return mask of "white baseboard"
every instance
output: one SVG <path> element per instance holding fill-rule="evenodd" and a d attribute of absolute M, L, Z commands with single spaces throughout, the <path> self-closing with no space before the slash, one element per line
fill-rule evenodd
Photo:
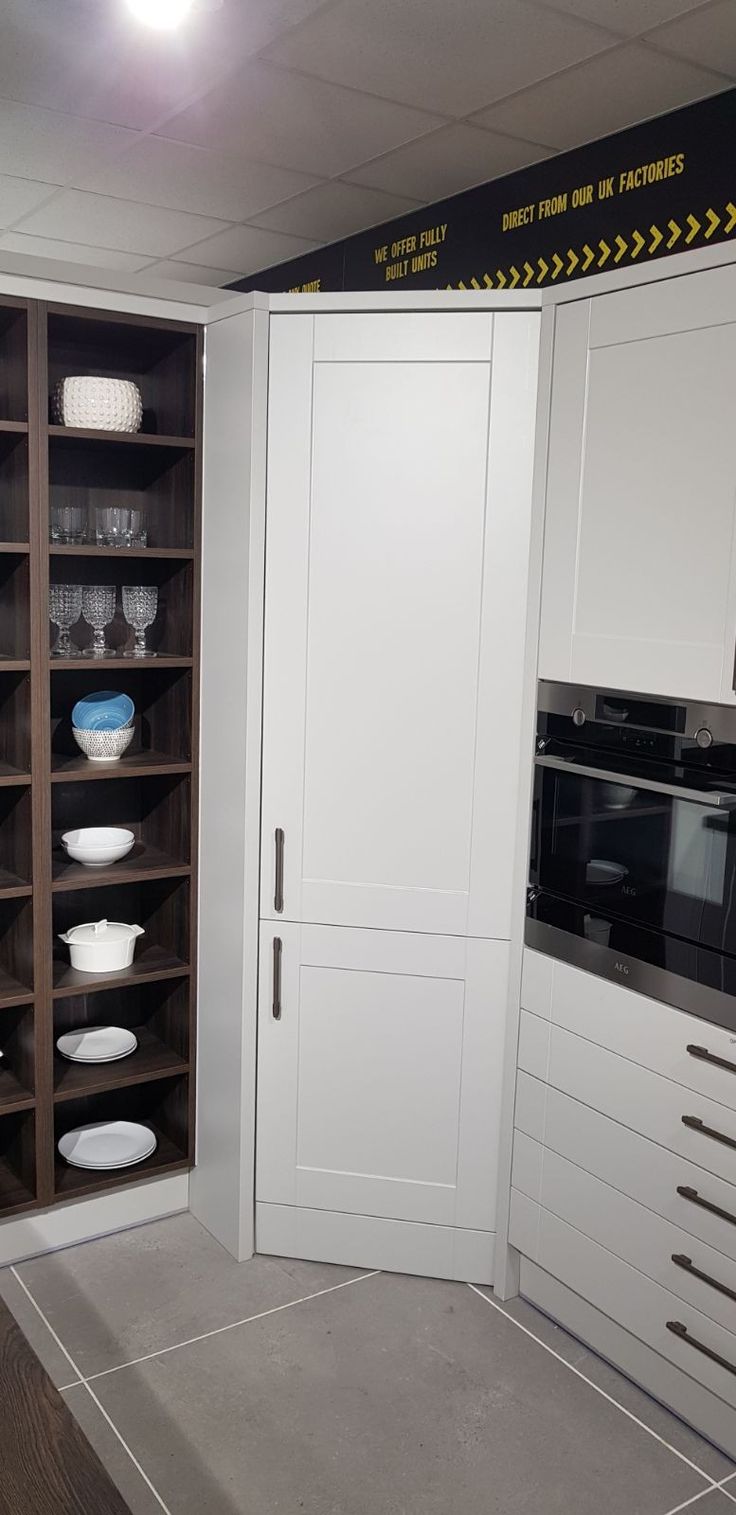
<path fill-rule="evenodd" d="M 256 1248 L 257 1252 L 360 1267 L 486 1284 L 492 1283 L 495 1233 L 263 1203 L 256 1204 Z"/>
<path fill-rule="evenodd" d="M 15 1218 L 10 1217 L 0 1224 L 0 1266 L 5 1266 L 33 1256 L 74 1245 L 78 1243 L 187 1210 L 189 1191 L 189 1174 L 184 1173 L 136 1184 L 129 1188 L 75 1201 Z"/>

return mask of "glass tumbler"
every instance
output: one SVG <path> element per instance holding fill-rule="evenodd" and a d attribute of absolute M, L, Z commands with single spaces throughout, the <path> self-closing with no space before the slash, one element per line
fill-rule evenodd
<path fill-rule="evenodd" d="M 116 586 L 104 585 L 90 585 L 83 588 L 82 601 L 82 614 L 93 630 L 93 640 L 87 650 L 88 654 L 101 657 L 107 655 L 111 650 L 106 645 L 104 633 L 105 629 L 114 619 L 116 606 Z"/>
<path fill-rule="evenodd" d="M 135 633 L 134 647 L 125 655 L 139 657 L 151 657 L 157 655 L 147 649 L 145 634 L 147 628 L 155 621 L 158 605 L 158 590 L 156 586 L 144 585 L 135 585 L 122 587 L 122 600 L 124 617 Z"/>
<path fill-rule="evenodd" d="M 52 649 L 52 655 L 58 657 L 70 657 L 80 655 L 78 649 L 71 643 L 70 634 L 71 627 L 77 623 L 82 613 L 82 585 L 52 584 L 49 588 L 49 615 L 51 622 L 59 627 L 59 635 Z"/>
<path fill-rule="evenodd" d="M 69 505 L 52 505 L 50 509 L 50 538 L 53 543 L 81 545 L 85 541 L 87 524 L 85 508 L 81 506 Z"/>
<path fill-rule="evenodd" d="M 131 520 L 132 512 L 128 507 L 112 507 L 98 508 L 96 512 L 96 542 L 98 546 L 118 548 L 130 547 L 132 538 L 132 524 Z"/>

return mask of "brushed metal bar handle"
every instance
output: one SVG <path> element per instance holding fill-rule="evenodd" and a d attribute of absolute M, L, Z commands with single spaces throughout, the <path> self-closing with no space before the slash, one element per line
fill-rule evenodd
<path fill-rule="evenodd" d="M 688 1044 L 686 1049 L 689 1055 L 695 1058 L 712 1064 L 722 1068 L 730 1072 L 736 1073 L 736 1063 L 712 1053 L 705 1047 L 695 1044 Z"/>
<path fill-rule="evenodd" d="M 696 1338 L 690 1335 L 685 1324 L 679 1321 L 666 1321 L 666 1328 L 682 1340 L 686 1344 L 716 1363 L 730 1373 L 736 1375 L 736 1367 L 726 1359 Z"/>
<path fill-rule="evenodd" d="M 704 1272 L 694 1265 L 690 1258 L 682 1254 L 671 1254 L 671 1260 L 675 1265 L 732 1300 L 736 1301 L 736 1291 Z"/>
<path fill-rule="evenodd" d="M 678 799 L 726 810 L 736 808 L 736 793 L 698 790 L 640 776 L 632 776 L 619 772 L 586 765 L 560 757 L 550 756 L 539 756 L 535 758 L 536 766 L 552 769 L 583 777 L 590 777 L 599 780 L 671 796 Z"/>
<path fill-rule="evenodd" d="M 690 1202 L 723 1220 L 736 1226 L 736 1216 L 701 1196 L 698 1191 L 690 1186 L 678 1186 L 676 1193 Z"/>
<path fill-rule="evenodd" d="M 687 1115 L 681 1117 L 682 1123 L 689 1128 L 735 1150 L 736 1150 L 736 1139 L 732 1138 L 705 1124 L 701 1118 Z"/>
<path fill-rule="evenodd" d="M 276 936 L 273 940 L 273 982 L 272 1015 L 275 1020 L 280 1020 L 282 1012 L 281 1003 L 281 979 L 282 939 Z"/>
<path fill-rule="evenodd" d="M 284 908 L 284 832 L 282 828 L 276 828 L 274 836 L 275 844 L 275 873 L 274 908 L 277 913 L 282 913 Z"/>

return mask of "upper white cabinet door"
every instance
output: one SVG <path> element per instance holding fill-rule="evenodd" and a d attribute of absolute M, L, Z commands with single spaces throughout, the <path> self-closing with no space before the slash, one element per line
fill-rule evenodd
<path fill-rule="evenodd" d="M 275 833 L 284 832 L 283 914 L 286 919 L 411 931 L 507 937 L 519 736 L 538 317 L 521 313 L 495 318 L 481 314 L 275 316 L 271 324 L 264 708 L 262 916 L 278 916 Z"/>
<path fill-rule="evenodd" d="M 258 1148 L 256 1193 L 258 1202 L 485 1231 L 493 1231 L 507 978 L 507 943 L 403 933 L 262 922 L 258 1073 Z M 281 943 L 274 996 L 274 940 Z"/>
<path fill-rule="evenodd" d="M 556 315 L 539 671 L 542 678 L 732 703 L 736 622 L 732 547 L 736 500 L 736 268 L 729 267 L 563 306 Z"/>

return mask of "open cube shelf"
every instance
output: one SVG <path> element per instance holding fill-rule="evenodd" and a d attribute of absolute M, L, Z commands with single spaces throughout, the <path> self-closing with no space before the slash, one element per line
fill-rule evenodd
<path fill-rule="evenodd" d="M 93 1093 L 179 1075 L 189 1070 L 189 985 L 187 979 L 175 979 L 94 993 L 70 996 L 57 1001 L 54 1016 L 55 1038 L 72 1030 L 103 1025 L 114 1025 L 131 1031 L 137 1036 L 137 1050 L 129 1056 L 107 1065 L 74 1063 L 55 1053 L 54 1082 L 56 1102 Z"/>
<path fill-rule="evenodd" d="M 29 412 L 29 311 L 26 302 L 14 302 L 3 297 L 0 301 L 0 422 L 28 422 Z"/>
<path fill-rule="evenodd" d="M 89 546 L 96 544 L 97 510 L 115 505 L 143 510 L 146 518 L 147 549 L 166 548 L 191 549 L 194 544 L 195 505 L 197 489 L 197 454 L 187 440 L 145 439 L 139 434 L 134 442 L 123 434 L 85 433 L 58 427 L 49 429 L 49 504 L 75 504 L 83 507 L 86 515 Z M 128 556 L 125 549 L 118 549 L 122 557 Z"/>
<path fill-rule="evenodd" d="M 176 323 L 150 322 L 98 312 L 71 311 L 63 307 L 50 307 L 47 319 L 49 396 L 59 380 L 76 375 L 90 375 L 132 380 L 140 388 L 143 405 L 142 433 L 193 438 L 195 434 L 197 399 L 197 335 L 191 328 Z"/>
<path fill-rule="evenodd" d="M 12 1212 L 28 1208 L 36 1201 L 36 1145 L 34 1112 L 30 1111 L 0 1114 L 0 1218 Z"/>
<path fill-rule="evenodd" d="M 54 940 L 53 948 L 54 988 L 58 991 L 93 989 L 95 985 L 134 982 L 150 968 L 161 970 L 161 962 L 167 962 L 171 970 L 183 970 L 188 966 L 190 950 L 190 880 L 174 878 L 106 885 L 102 887 L 59 892 L 53 896 L 52 920 Z M 59 940 L 60 934 L 77 925 L 104 919 L 140 925 L 146 934 L 137 939 L 134 961 L 130 968 L 97 975 L 76 970 L 70 966 L 68 946 Z"/>
<path fill-rule="evenodd" d="M 81 1125 L 108 1120 L 129 1120 L 143 1123 L 153 1131 L 157 1141 L 157 1150 L 141 1163 L 117 1171 L 83 1170 L 69 1166 L 57 1153 L 55 1173 L 55 1189 L 57 1197 L 69 1197 L 130 1183 L 139 1178 L 188 1166 L 191 1156 L 192 1134 L 190 1115 L 188 1077 L 181 1076 L 101 1092 L 82 1097 L 56 1102 L 54 1124 L 55 1143 L 67 1132 Z"/>
<path fill-rule="evenodd" d="M 117 776 L 123 777 L 132 770 L 189 765 L 192 759 L 192 673 L 187 670 L 137 666 L 132 658 L 124 669 L 112 668 L 102 659 L 91 669 L 59 668 L 52 672 L 50 704 L 52 771 L 54 777 L 95 778 Z M 122 758 L 114 763 L 92 763 L 80 751 L 73 736 L 71 714 L 75 702 L 83 696 L 104 689 L 125 692 L 133 699 L 136 709 L 133 741 Z"/>
<path fill-rule="evenodd" d="M 52 556 L 50 562 L 50 583 L 103 584 L 114 587 L 116 594 L 116 611 L 114 620 L 106 627 L 105 640 L 115 656 L 128 658 L 134 645 L 134 632 L 123 615 L 122 588 L 127 585 L 155 586 L 158 592 L 156 621 L 146 630 L 146 646 L 159 657 L 191 658 L 193 647 L 193 566 L 191 562 L 138 556 L 131 560 L 123 549 L 102 559 L 91 556 Z M 88 649 L 92 639 L 92 629 L 82 617 L 72 629 L 71 640 L 76 652 Z M 94 659 L 94 666 L 108 666 L 110 659 Z M 56 627 L 50 626 L 50 646 L 56 640 Z M 0 653 L 3 648 L 3 622 L 0 614 Z M 131 660 L 129 666 L 135 667 L 136 660 Z M 0 557 L 0 575 L 4 562 Z M 52 659 L 52 669 L 59 664 Z"/>
<path fill-rule="evenodd" d="M 99 888 L 103 884 L 186 873 L 190 867 L 191 783 L 187 776 L 152 776 L 97 783 L 89 789 L 78 784 L 55 783 L 52 794 L 53 864 L 53 891 Z M 81 826 L 121 826 L 133 832 L 136 842 L 127 857 L 109 867 L 92 869 L 71 859 L 60 844 L 63 833 Z"/>
<path fill-rule="evenodd" d="M 0 541 L 6 543 L 29 544 L 29 445 L 27 433 L 13 430 L 4 430 L 0 426 Z M 0 376 L 2 373 L 2 364 L 0 358 Z"/>

